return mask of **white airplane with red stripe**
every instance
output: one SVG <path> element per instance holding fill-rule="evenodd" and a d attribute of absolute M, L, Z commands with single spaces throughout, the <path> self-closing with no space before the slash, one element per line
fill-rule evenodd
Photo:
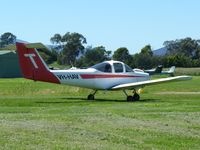
<path fill-rule="evenodd" d="M 127 65 L 122 62 L 118 61 L 106 61 L 93 66 L 86 69 L 79 69 L 57 70 L 50 70 L 46 64 L 40 56 L 36 48 L 47 48 L 43 44 L 39 43 L 26 44 L 24 43 L 16 43 L 16 48 L 18 52 L 20 66 L 24 77 L 25 78 L 37 81 L 49 82 L 59 84 L 63 84 L 80 87 L 92 89 L 95 91 L 88 95 L 88 100 L 94 100 L 95 93 L 99 90 L 122 90 L 127 97 L 127 101 L 136 101 L 140 99 L 138 90 L 145 86 L 167 82 L 173 81 L 188 80 L 192 78 L 189 76 L 181 76 L 150 80 L 150 74 L 139 71 L 135 71 Z M 130 97 L 125 90 L 133 90 L 134 94 Z"/>

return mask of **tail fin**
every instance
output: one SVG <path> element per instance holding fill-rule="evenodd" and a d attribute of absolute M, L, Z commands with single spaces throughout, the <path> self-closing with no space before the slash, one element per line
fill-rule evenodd
<path fill-rule="evenodd" d="M 22 43 L 16 43 L 16 46 L 19 58 L 19 62 L 24 78 L 31 79 L 36 81 L 40 81 L 56 83 L 60 83 L 57 77 L 51 72 L 50 71 L 47 66 L 43 60 L 40 56 L 36 49 L 32 48 L 28 48 L 28 47 L 26 44 Z"/>
<path fill-rule="evenodd" d="M 156 67 L 155 72 L 156 73 L 161 73 L 163 68 L 163 67 L 164 66 L 160 65 Z"/>
<path fill-rule="evenodd" d="M 170 73 L 174 73 L 175 71 L 175 66 L 172 66 L 169 70 L 168 72 Z"/>

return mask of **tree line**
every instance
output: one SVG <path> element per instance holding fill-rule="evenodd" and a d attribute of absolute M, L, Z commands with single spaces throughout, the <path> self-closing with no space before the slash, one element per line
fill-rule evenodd
<path fill-rule="evenodd" d="M 128 49 L 125 47 L 121 47 L 115 50 L 113 55 L 111 50 L 107 50 L 104 46 L 96 46 L 98 47 L 87 46 L 87 40 L 82 34 L 74 32 L 72 33 L 68 32 L 63 35 L 57 33 L 50 38 L 52 45 L 51 51 L 43 50 L 38 50 L 47 63 L 50 64 L 53 62 L 57 61 L 58 64 L 63 65 L 81 67 L 88 67 L 100 62 L 113 59 L 114 60 L 122 61 L 127 64 L 133 68 L 137 68 L 146 69 L 155 67 L 158 65 L 162 65 L 165 67 L 169 67 L 174 65 L 178 67 L 200 67 L 200 40 L 196 40 L 189 37 L 186 38 L 173 40 L 169 41 L 165 41 L 163 44 L 167 51 L 164 56 L 159 56 L 153 55 L 153 53 L 151 45 L 147 45 L 142 48 L 138 53 L 134 54 L 130 54 Z M 0 36 L 0 47 L 4 47 L 7 45 L 15 43 L 17 37 L 10 32 L 6 32 Z"/>

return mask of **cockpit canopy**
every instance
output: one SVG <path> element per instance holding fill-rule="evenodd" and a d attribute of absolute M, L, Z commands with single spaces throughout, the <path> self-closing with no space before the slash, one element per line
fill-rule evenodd
<path fill-rule="evenodd" d="M 132 68 L 125 64 L 121 62 L 117 61 L 107 61 L 100 63 L 93 66 L 90 68 L 93 68 L 99 71 L 107 73 L 120 73 L 129 72 L 133 72 Z"/>

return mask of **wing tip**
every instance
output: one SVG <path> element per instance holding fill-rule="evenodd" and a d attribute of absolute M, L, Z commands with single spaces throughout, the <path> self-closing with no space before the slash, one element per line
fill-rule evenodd
<path fill-rule="evenodd" d="M 188 76 L 187 75 L 183 76 L 176 76 L 180 78 L 177 79 L 184 80 L 191 80 L 192 78 L 192 76 Z"/>

